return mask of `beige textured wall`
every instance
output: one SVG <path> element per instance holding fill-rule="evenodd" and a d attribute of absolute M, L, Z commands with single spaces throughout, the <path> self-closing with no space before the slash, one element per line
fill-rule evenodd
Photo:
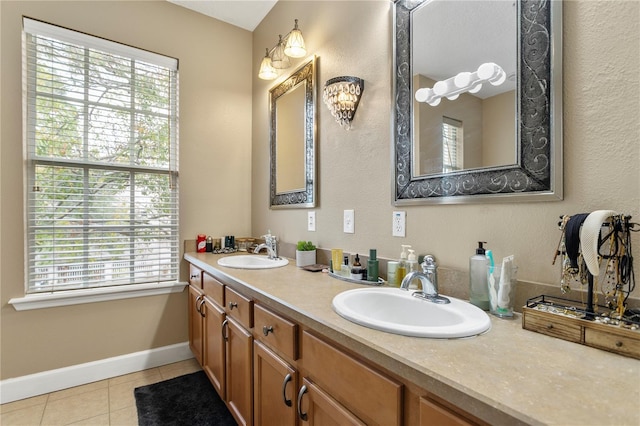
<path fill-rule="evenodd" d="M 411 244 L 420 253 L 433 253 L 443 267 L 465 270 L 478 240 L 487 241 L 498 257 L 515 253 L 521 281 L 557 284 L 560 270 L 550 262 L 560 235 L 556 225 L 560 215 L 610 208 L 633 215 L 640 222 L 640 91 L 638 70 L 640 66 L 640 1 L 564 1 L 564 200 L 557 202 L 421 206 L 402 207 L 407 213 L 407 238 L 391 237 L 392 193 L 390 120 L 391 102 L 391 76 L 390 1 L 300 2 L 280 1 L 254 33 L 253 114 L 253 184 L 252 223 L 255 234 L 270 229 L 284 241 L 311 240 L 324 248 L 341 247 L 346 250 L 364 253 L 375 247 L 381 257 L 398 257 L 401 243 Z M 319 55 L 319 85 L 338 75 L 355 75 L 365 79 L 366 88 L 351 131 L 344 131 L 332 120 L 327 107 L 318 101 L 318 158 L 319 204 L 316 210 L 317 232 L 306 231 L 306 210 L 270 210 L 268 206 L 268 115 L 267 92 L 272 83 L 257 79 L 257 68 L 263 49 L 276 43 L 278 34 L 289 30 L 294 18 L 298 18 L 310 54 Z M 355 209 L 355 234 L 343 234 L 342 229 L 343 209 Z M 640 258 L 640 239 L 634 234 L 635 256 Z M 640 278 L 640 262 L 636 262 L 635 276 Z"/>
<path fill-rule="evenodd" d="M 0 4 L 1 16 L 1 168 L 0 319 L 1 324 L 0 365 L 2 379 L 9 378 L 187 341 L 186 293 L 19 312 L 7 303 L 8 299 L 24 295 L 24 252 L 22 188 L 21 77 L 21 16 L 24 15 L 178 58 L 179 62 L 180 128 L 180 239 L 194 239 L 198 232 L 217 235 L 250 233 L 250 207 L 251 183 L 248 171 L 251 159 L 251 33 L 163 1 L 117 2 L 81 1 L 14 2 L 2 0 Z"/>

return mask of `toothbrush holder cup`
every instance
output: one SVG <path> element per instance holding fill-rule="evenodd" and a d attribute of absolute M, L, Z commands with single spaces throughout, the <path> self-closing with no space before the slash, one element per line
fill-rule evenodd
<path fill-rule="evenodd" d="M 501 318 L 512 318 L 514 314 L 515 293 L 517 281 L 517 272 L 518 268 L 512 263 L 505 263 L 487 267 L 487 272 L 489 291 L 489 297 L 490 313 Z"/>

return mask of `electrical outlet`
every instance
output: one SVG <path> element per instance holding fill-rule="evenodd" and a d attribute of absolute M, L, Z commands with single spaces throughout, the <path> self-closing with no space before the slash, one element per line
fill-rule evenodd
<path fill-rule="evenodd" d="M 316 216 L 315 211 L 309 211 L 308 214 L 308 221 L 307 219 L 308 225 L 308 231 L 316 231 Z"/>
<path fill-rule="evenodd" d="M 393 211 L 392 228 L 392 236 L 401 237 L 406 237 L 406 211 Z"/>
<path fill-rule="evenodd" d="M 343 227 L 344 233 L 354 233 L 355 226 L 354 221 L 354 210 L 344 210 L 344 214 Z"/>

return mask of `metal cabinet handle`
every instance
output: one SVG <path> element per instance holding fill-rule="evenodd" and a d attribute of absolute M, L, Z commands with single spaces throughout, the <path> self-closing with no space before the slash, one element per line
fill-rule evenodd
<path fill-rule="evenodd" d="M 284 402 L 288 407 L 292 407 L 292 401 L 291 399 L 287 399 L 286 393 L 286 389 L 287 385 L 292 379 L 292 378 L 291 374 L 287 374 L 284 379 L 282 387 L 282 394 Z"/>
<path fill-rule="evenodd" d="M 191 274 L 190 279 L 194 279 L 198 278 L 198 277 L 197 273 L 196 275 L 192 275 Z"/>
<path fill-rule="evenodd" d="M 237 308 L 238 306 L 238 304 L 234 302 L 229 302 L 229 306 L 228 304 L 230 310 L 233 310 L 233 308 Z"/>
<path fill-rule="evenodd" d="M 297 409 L 299 418 L 303 421 L 307 421 L 308 415 L 307 417 L 307 413 L 303 413 L 302 410 L 302 399 L 303 395 L 307 392 L 307 388 L 304 384 L 300 389 L 297 399 Z"/>
<path fill-rule="evenodd" d="M 222 323 L 222 335 L 225 342 L 226 342 L 229 340 L 228 335 L 229 334 L 225 333 L 225 328 L 228 328 L 228 319 L 225 319 Z"/>
<path fill-rule="evenodd" d="M 623 342 L 621 341 L 616 341 L 615 346 L 619 348 L 623 346 Z"/>
<path fill-rule="evenodd" d="M 271 332 L 272 334 L 274 331 L 273 326 L 268 326 L 264 325 L 262 330 L 263 330 L 264 337 L 265 336 L 269 336 L 267 335 Z"/>
<path fill-rule="evenodd" d="M 202 299 L 200 303 L 199 304 L 197 309 L 201 316 L 204 317 L 205 317 L 205 313 L 203 309 L 202 308 L 205 304 L 206 302 L 203 296 Z"/>
<path fill-rule="evenodd" d="M 198 296 L 197 296 L 194 303 L 195 303 L 195 307 L 196 311 L 202 315 L 202 314 L 200 310 L 201 306 L 200 302 L 204 296 L 205 295 L 200 295 Z"/>

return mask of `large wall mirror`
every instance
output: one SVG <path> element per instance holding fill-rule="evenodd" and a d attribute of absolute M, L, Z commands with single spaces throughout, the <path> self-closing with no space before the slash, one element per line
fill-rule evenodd
<path fill-rule="evenodd" d="M 521 0 L 484 0 L 462 1 L 440 0 L 396 0 L 394 6 L 394 131 L 394 205 L 504 201 L 553 200 L 562 199 L 562 42 L 561 38 L 562 6 L 561 1 Z M 497 64 L 503 77 L 456 93 L 460 84 L 455 77 L 462 73 L 477 73 L 483 64 Z M 453 90 L 436 102 L 417 102 L 415 94 L 420 89 L 436 89 L 435 85 Z"/>
<path fill-rule="evenodd" d="M 314 57 L 300 67 L 287 78 L 270 90 L 270 208 L 311 208 L 316 206 L 315 160 L 316 141 L 315 73 L 316 66 Z"/>

